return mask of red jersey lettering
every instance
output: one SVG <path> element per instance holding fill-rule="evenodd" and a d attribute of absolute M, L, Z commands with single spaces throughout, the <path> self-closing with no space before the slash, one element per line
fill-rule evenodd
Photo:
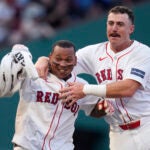
<path fill-rule="evenodd" d="M 45 102 L 50 103 L 50 98 L 51 92 L 46 92 L 45 95 Z"/>
<path fill-rule="evenodd" d="M 43 102 L 42 98 L 44 94 L 43 93 L 42 91 L 37 91 L 37 100 L 35 101 L 39 102 Z"/>
<path fill-rule="evenodd" d="M 123 74 L 123 70 L 119 69 L 117 72 L 118 74 L 117 78 L 118 80 L 122 80 L 123 79 L 123 75 L 121 74 Z"/>
<path fill-rule="evenodd" d="M 112 70 L 110 69 L 103 69 L 105 70 L 100 70 L 102 71 L 98 72 L 95 74 L 97 79 L 99 83 L 103 83 L 101 82 L 108 80 L 112 80 Z M 118 69 L 117 72 L 117 80 L 122 80 L 123 78 L 123 70 L 122 69 Z"/>

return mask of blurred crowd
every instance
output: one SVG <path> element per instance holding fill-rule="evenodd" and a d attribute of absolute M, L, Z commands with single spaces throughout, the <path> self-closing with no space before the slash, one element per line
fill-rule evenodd
<path fill-rule="evenodd" d="M 138 2 L 144 1 L 142 0 L 88 0 L 0 0 L 0 47 L 9 46 L 16 43 L 20 43 L 24 41 L 28 41 L 37 39 L 42 38 L 48 38 L 52 37 L 61 29 L 63 29 L 77 23 L 99 17 L 106 11 L 115 5 L 123 5 L 121 4 L 129 5 L 133 5 Z"/>

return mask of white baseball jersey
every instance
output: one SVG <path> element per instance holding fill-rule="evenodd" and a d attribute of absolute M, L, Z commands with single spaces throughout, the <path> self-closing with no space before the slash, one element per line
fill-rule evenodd
<path fill-rule="evenodd" d="M 20 100 L 18 106 L 16 118 L 15 133 L 12 142 L 25 148 L 26 149 L 31 150 L 73 150 L 74 147 L 72 138 L 74 130 L 74 124 L 78 113 L 80 109 L 84 109 L 86 112 L 86 114 L 89 114 L 98 100 L 96 97 L 91 97 L 89 96 L 82 100 L 80 100 L 76 103 L 75 103 L 70 107 L 67 106 L 67 104 L 62 105 L 61 100 L 58 100 L 59 90 L 66 85 L 66 82 L 57 78 L 55 75 L 49 74 L 46 81 L 42 79 L 33 80 L 33 79 L 26 78 L 23 83 L 20 90 Z M 83 82 L 83 80 L 77 77 L 72 74 L 72 77 L 67 81 L 74 82 Z"/>
<path fill-rule="evenodd" d="M 15 92 L 19 89 L 20 98 L 17 110 L 15 128 L 15 133 L 12 142 L 27 150 L 74 150 L 73 140 L 74 124 L 80 109 L 83 109 L 87 115 L 91 112 L 98 100 L 98 97 L 92 96 L 87 96 L 86 98 L 82 99 L 75 103 L 70 107 L 66 104 L 62 104 L 58 98 L 60 89 L 67 85 L 67 82 L 82 82 L 87 84 L 86 81 L 76 76 L 72 73 L 71 78 L 66 81 L 60 79 L 55 76 L 56 75 L 50 74 L 47 77 L 47 81 L 40 78 L 33 78 L 27 73 L 23 72 L 21 77 L 19 74 L 21 68 L 25 70 L 26 68 L 21 65 L 14 60 L 14 55 L 11 51 L 11 53 L 6 55 L 2 60 L 2 63 L 0 67 L 0 75 L 2 82 L 3 80 L 4 86 L 0 83 L 0 97 L 9 95 L 9 96 Z M 20 53 L 19 54 L 21 57 L 17 57 L 20 62 L 25 61 L 26 57 Z M 30 72 L 36 71 L 32 66 Z M 4 95 L 2 90 L 5 89 Z M 18 52 L 14 54 L 18 56 Z"/>
<path fill-rule="evenodd" d="M 147 46 L 137 41 L 133 41 L 135 42 L 129 47 L 121 52 L 115 53 L 110 49 L 110 43 L 106 42 L 88 46 L 81 49 L 77 51 L 78 64 L 75 69 L 75 73 L 87 73 L 93 76 L 96 80 L 98 84 L 105 84 L 125 79 L 131 79 L 136 81 L 141 84 L 140 90 L 139 88 L 132 97 L 126 97 L 122 98 L 110 99 L 115 107 L 115 113 L 111 116 L 106 116 L 105 119 L 110 125 L 112 131 L 120 130 L 119 125 L 124 124 L 131 121 L 141 119 L 141 127 L 145 122 L 149 123 L 149 129 L 150 127 L 150 48 Z M 150 149 L 150 144 L 147 146 L 148 142 L 147 140 L 146 147 L 139 150 L 149 150 L 147 148 L 148 146 Z M 150 128 L 148 134 L 146 135 L 150 135 Z M 125 143 L 126 139 L 123 139 Z M 118 138 L 118 140 L 122 138 Z M 123 150 L 125 149 L 120 148 Z"/>

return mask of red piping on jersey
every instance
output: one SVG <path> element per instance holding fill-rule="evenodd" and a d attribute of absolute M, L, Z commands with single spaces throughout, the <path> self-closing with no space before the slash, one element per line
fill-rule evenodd
<path fill-rule="evenodd" d="M 134 47 L 131 49 L 131 50 L 124 54 L 119 57 L 118 57 L 116 65 L 117 63 L 118 65 L 119 60 L 123 57 L 131 52 L 132 52 Z M 116 81 L 117 79 L 117 72 L 116 74 Z M 117 69 L 117 64 L 116 66 L 116 71 Z"/>
<path fill-rule="evenodd" d="M 124 105 L 123 102 L 122 98 L 120 98 L 120 103 L 121 101 L 122 106 L 124 109 L 127 115 L 131 122 L 133 120 L 131 116 L 130 118 L 130 116 L 127 111 L 127 110 Z M 126 121 L 125 122 L 126 124 Z"/>
<path fill-rule="evenodd" d="M 44 150 L 44 146 L 46 141 L 46 139 L 51 129 L 55 116 L 58 109 L 58 107 L 59 103 L 56 108 L 53 116 L 52 121 L 50 125 L 50 128 L 48 129 L 48 133 L 47 131 L 45 138 L 44 136 L 44 141 L 42 146 L 42 150 Z M 53 133 L 53 135 L 49 140 L 49 146 L 50 150 L 51 150 L 50 143 L 54 137 L 56 131 L 58 127 L 61 116 L 63 112 L 64 105 L 62 105 L 62 109 L 58 119 L 58 122 L 55 129 Z M 76 80 L 76 76 L 75 73 L 73 73 L 74 77 L 74 81 L 73 82 L 77 81 Z M 63 87 L 61 83 L 57 81 L 56 81 L 59 85 L 60 83 L 61 89 Z M 51 83 L 49 81 L 45 80 L 45 81 Z"/>
<path fill-rule="evenodd" d="M 131 118 L 128 112 L 123 103 L 122 99 L 120 97 L 120 102 L 122 106 L 123 109 L 125 110 L 126 114 L 130 121 L 132 120 L 132 116 Z M 120 59 L 124 56 L 128 54 L 132 51 L 134 51 L 132 50 L 136 47 L 134 46 L 131 50 L 124 54 L 120 56 L 117 60 L 116 67 L 116 71 L 117 69 L 117 65 Z M 122 114 L 122 118 L 124 122 L 125 124 L 126 122 L 126 121 L 120 109 L 119 108 L 117 101 L 115 99 L 115 102 L 119 112 Z M 108 43 L 106 43 L 106 52 L 107 54 L 112 60 L 113 61 L 112 57 L 111 57 L 107 51 Z M 116 82 L 117 80 L 117 72 L 116 74 Z"/>
<path fill-rule="evenodd" d="M 108 41 L 106 44 L 106 53 L 111 59 L 113 63 L 113 59 L 111 55 L 110 56 L 107 50 L 108 46 Z M 117 101 L 115 99 L 115 102 L 119 112 L 122 114 L 122 113 L 120 109 L 119 108 Z M 122 116 L 124 115 L 121 115 L 122 118 L 124 122 L 126 122 L 124 117 Z M 116 81 L 117 79 L 117 74 L 116 76 Z M 117 70 L 117 67 L 116 68 Z"/>
<path fill-rule="evenodd" d="M 122 113 L 119 108 L 117 101 L 115 99 L 115 102 L 119 112 L 122 114 Z M 122 118 L 125 123 L 126 123 L 125 118 L 124 119 L 123 115 L 121 115 Z"/>
<path fill-rule="evenodd" d="M 53 135 L 49 140 L 49 146 L 50 150 L 51 150 L 50 143 L 54 137 L 54 136 L 59 124 L 60 118 L 63 112 L 64 105 L 62 105 L 62 109 L 60 114 L 59 117 L 57 125 L 53 133 Z M 76 77 L 74 73 L 73 73 L 75 78 L 74 81 L 75 82 L 76 81 Z M 63 87 L 62 84 L 58 82 L 60 84 L 61 88 Z"/>
<path fill-rule="evenodd" d="M 45 138 L 44 136 L 44 141 L 42 146 L 42 150 L 44 150 L 44 147 L 46 139 L 51 129 L 55 116 L 58 108 L 58 103 L 54 113 L 50 126 L 47 133 L 46 134 Z"/>
<path fill-rule="evenodd" d="M 62 104 L 62 107 L 61 112 L 58 119 L 58 122 L 55 129 L 53 133 L 53 135 L 49 140 L 49 146 L 50 150 L 51 150 L 50 143 L 51 141 L 54 137 L 56 131 L 58 127 L 61 115 L 62 115 L 63 109 L 64 108 Z M 57 82 L 60 84 L 62 90 L 62 86 L 63 87 L 61 83 Z"/>
<path fill-rule="evenodd" d="M 120 101 L 123 109 L 125 110 L 126 114 L 130 121 L 132 120 L 132 116 L 131 118 L 128 112 L 123 103 L 122 99 L 120 97 Z M 134 48 L 134 46 L 131 50 L 126 53 L 122 55 L 117 59 L 117 63 L 116 64 L 118 64 L 119 60 L 126 55 L 127 55 L 131 52 L 132 52 Z M 125 118 L 123 116 L 122 114 L 122 116 L 124 119 L 123 118 L 124 122 L 125 123 L 126 123 Z M 117 72 L 116 74 L 116 82 L 117 80 Z M 117 65 L 116 66 L 116 71 L 117 69 Z M 117 105 L 117 102 L 116 103 Z M 118 106 L 118 108 L 119 108 L 119 107 Z M 120 112 L 121 112 L 121 111 L 120 110 Z"/>
<path fill-rule="evenodd" d="M 51 150 L 50 143 L 51 141 L 54 137 L 56 131 L 58 127 L 61 115 L 62 115 L 63 109 L 64 108 L 62 104 L 62 107 L 61 112 L 58 119 L 58 122 L 55 129 L 53 133 L 53 135 L 49 140 L 49 146 L 50 150 Z"/>
<path fill-rule="evenodd" d="M 44 150 L 44 147 L 46 139 L 47 138 L 52 126 L 56 113 L 58 109 L 59 103 L 58 103 L 53 116 L 50 126 L 47 133 L 46 134 L 45 138 L 44 136 L 44 141 L 42 146 L 42 150 Z M 49 148 L 50 146 L 50 142 L 54 137 L 54 133 L 55 133 L 59 123 L 60 117 L 63 111 L 63 105 L 62 108 L 61 112 L 59 116 L 58 123 L 53 133 L 53 136 L 50 138 L 49 143 Z M 56 81 L 59 85 L 60 84 L 60 85 L 62 89 L 62 84 L 58 82 Z M 48 82 L 47 80 L 46 82 Z M 50 149 L 51 149 L 51 148 L 50 147 Z"/>
<path fill-rule="evenodd" d="M 108 41 L 106 44 L 106 53 L 111 59 L 113 63 L 113 59 L 111 55 L 109 55 L 108 51 L 107 53 Z"/>

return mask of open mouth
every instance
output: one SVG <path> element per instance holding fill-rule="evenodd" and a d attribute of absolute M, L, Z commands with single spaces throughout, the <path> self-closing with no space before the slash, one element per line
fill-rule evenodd
<path fill-rule="evenodd" d="M 59 69 L 60 74 L 61 73 L 64 73 L 68 70 L 64 69 Z"/>
<path fill-rule="evenodd" d="M 69 70 L 70 69 L 64 68 L 58 68 L 57 70 L 62 74 L 67 74 Z"/>
<path fill-rule="evenodd" d="M 112 37 L 120 37 L 120 35 L 116 33 L 113 33 L 109 35 Z"/>

